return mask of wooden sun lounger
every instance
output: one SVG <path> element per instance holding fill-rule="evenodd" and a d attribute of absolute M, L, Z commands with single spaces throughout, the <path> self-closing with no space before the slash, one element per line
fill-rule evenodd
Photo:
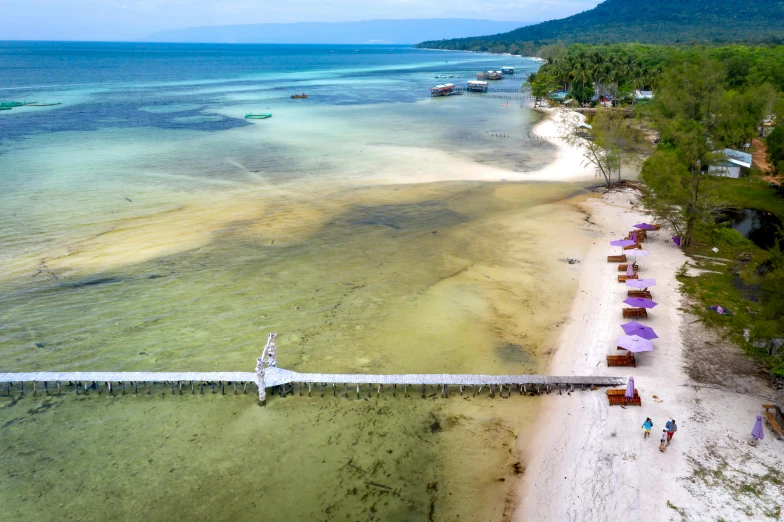
<path fill-rule="evenodd" d="M 613 255 L 607 256 L 607 261 L 610 262 L 625 262 L 627 261 L 627 257 L 624 253 L 623 255 Z"/>
<path fill-rule="evenodd" d="M 621 366 L 625 367 L 627 366 L 636 367 L 636 361 L 634 356 L 631 352 L 627 355 L 619 356 L 607 355 L 607 361 L 608 367 Z"/>
<path fill-rule="evenodd" d="M 661 226 L 660 224 L 652 224 L 653 228 L 654 226 L 653 230 L 657 231 L 660 230 Z"/>
<path fill-rule="evenodd" d="M 618 282 L 620 283 L 624 283 L 626 280 L 631 279 L 638 279 L 638 274 L 634 274 L 633 276 L 619 275 L 618 278 Z"/>
<path fill-rule="evenodd" d="M 647 310 L 644 308 L 623 308 L 623 318 L 648 318 Z"/>
<path fill-rule="evenodd" d="M 638 234 L 636 239 L 637 241 L 637 243 L 644 243 L 645 237 Z M 630 240 L 631 238 L 631 234 L 630 234 L 626 236 L 625 239 Z"/>
<path fill-rule="evenodd" d="M 613 389 L 611 390 L 607 390 L 607 394 L 608 400 L 610 405 L 636 405 L 641 406 L 641 399 L 638 393 L 637 389 L 635 389 L 634 398 L 627 398 L 625 395 L 625 389 Z"/>
<path fill-rule="evenodd" d="M 784 415 L 780 407 L 772 404 L 765 404 L 761 405 L 766 409 L 765 418 L 770 426 L 778 436 L 779 439 L 784 438 Z"/>
<path fill-rule="evenodd" d="M 606 392 L 608 396 L 614 395 L 618 395 L 623 396 L 627 390 L 623 389 L 607 389 Z M 635 388 L 634 392 L 635 396 L 638 396 L 638 390 Z"/>
<path fill-rule="evenodd" d="M 645 298 L 652 299 L 652 296 L 650 291 L 646 290 L 629 290 L 627 293 L 627 297 L 632 297 Z"/>
<path fill-rule="evenodd" d="M 632 245 L 628 245 L 630 246 L 623 247 L 623 251 L 624 250 L 641 249 L 641 246 L 639 242 Z"/>
<path fill-rule="evenodd" d="M 617 267 L 619 272 L 624 272 L 627 270 L 628 264 L 621 264 Z M 633 265 L 632 263 L 633 269 L 636 273 L 637 272 L 639 268 L 638 264 L 634 263 Z"/>

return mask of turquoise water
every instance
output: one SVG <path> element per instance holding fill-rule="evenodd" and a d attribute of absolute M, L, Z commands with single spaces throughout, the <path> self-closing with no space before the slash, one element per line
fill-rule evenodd
<path fill-rule="evenodd" d="M 0 368 L 6 370 L 251 370 L 269 331 L 278 332 L 280 365 L 294 370 L 340 372 L 536 372 L 549 337 L 570 303 L 567 268 L 547 263 L 539 251 L 558 252 L 556 229 L 570 226 L 568 208 L 558 205 L 576 189 L 567 185 L 472 182 L 474 172 L 520 173 L 547 164 L 555 150 L 545 142 L 527 140 L 535 114 L 515 101 L 462 97 L 429 99 L 436 74 L 466 75 L 511 64 L 522 74 L 537 64 L 524 58 L 417 50 L 409 47 L 240 46 L 50 43 L 0 43 L 0 99 L 58 102 L 54 107 L 25 107 L 0 112 Z M 498 519 L 509 507 L 519 443 L 536 411 L 534 399 L 390 397 L 273 399 L 261 410 L 250 395 L 173 396 L 162 388 L 150 396 L 14 394 L 0 398 L 0 460 L 8 478 L 0 482 L 0 511 L 25 518 L 230 519 L 249 516 L 266 520 L 413 520 Z M 273 112 L 269 120 L 244 120 L 250 111 Z M 517 88 L 520 80 L 504 80 L 498 88 Z M 305 91 L 308 100 L 291 100 L 289 95 Z"/>

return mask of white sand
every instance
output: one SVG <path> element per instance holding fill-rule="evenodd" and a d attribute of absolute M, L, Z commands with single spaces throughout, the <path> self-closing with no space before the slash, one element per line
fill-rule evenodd
<path fill-rule="evenodd" d="M 558 148 L 554 160 L 540 169 L 520 172 L 472 161 L 464 157 L 436 149 L 423 147 L 417 148 L 382 145 L 374 146 L 372 156 L 375 166 L 366 170 L 376 174 L 365 174 L 362 179 L 366 182 L 375 182 L 399 184 L 404 183 L 421 183 L 445 181 L 589 181 L 596 178 L 596 174 L 592 166 L 586 165 L 580 149 L 568 146 L 559 136 L 563 133 L 559 128 L 559 111 L 547 108 L 539 108 L 546 117 L 532 128 L 532 134 L 540 139 L 546 139 Z"/>
<path fill-rule="evenodd" d="M 765 465 L 783 469 L 784 442 L 774 440 L 771 430 L 766 427 L 766 439 L 755 449 L 746 443 L 763 399 L 729 390 L 694 389 L 683 369 L 683 352 L 681 299 L 675 274 L 687 257 L 669 241 L 666 231 L 652 232 L 644 246 L 652 255 L 639 259 L 641 277 L 655 278 L 658 285 L 650 290 L 658 304 L 644 321 L 661 336 L 655 342 L 655 351 L 637 355 L 637 368 L 607 368 L 605 355 L 626 353 L 616 349 L 615 337 L 622 335 L 622 310 L 627 288 L 617 282 L 617 263 L 607 263 L 606 256 L 620 251 L 608 245 L 610 240 L 620 238 L 645 216 L 629 208 L 634 192 L 616 192 L 588 200 L 584 205 L 594 225 L 584 232 L 596 241 L 581 264 L 582 274 L 572 310 L 552 359 L 550 373 L 557 375 L 633 375 L 642 400 L 642 407 L 609 407 L 604 390 L 543 397 L 543 410 L 535 439 L 519 443 L 526 457 L 526 469 L 515 519 L 522 521 L 613 520 L 636 521 L 687 520 L 763 520 L 765 510 L 775 514 L 775 505 L 784 504 L 781 486 L 760 487 L 760 495 L 739 493 L 739 487 L 766 472 Z M 679 429 L 666 453 L 659 452 L 658 442 L 666 420 L 675 417 Z M 693 459 L 713 470 L 724 463 L 726 470 L 716 476 L 694 475 Z M 643 441 L 641 425 L 647 415 L 654 421 L 653 437 Z"/>

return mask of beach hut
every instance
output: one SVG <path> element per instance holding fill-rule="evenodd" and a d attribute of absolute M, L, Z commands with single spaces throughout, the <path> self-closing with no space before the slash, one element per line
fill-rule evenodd
<path fill-rule="evenodd" d="M 502 74 L 508 75 L 512 75 L 516 72 L 515 71 L 514 67 L 508 66 L 503 66 L 501 69 Z"/>
<path fill-rule="evenodd" d="M 735 179 L 739 178 L 741 173 L 741 168 L 751 168 L 752 164 L 752 158 L 751 154 L 731 149 L 725 149 L 718 151 L 714 151 L 715 154 L 723 154 L 726 158 L 721 160 L 716 164 L 708 166 L 708 173 L 715 176 L 734 178 Z"/>
<path fill-rule="evenodd" d="M 471 92 L 487 92 L 488 88 L 488 81 L 472 80 L 468 80 L 467 83 L 467 90 Z"/>
<path fill-rule="evenodd" d="M 455 85 L 450 83 L 446 83 L 448 84 L 438 85 L 431 88 L 430 91 L 432 97 L 441 96 L 448 96 L 455 93 Z"/>

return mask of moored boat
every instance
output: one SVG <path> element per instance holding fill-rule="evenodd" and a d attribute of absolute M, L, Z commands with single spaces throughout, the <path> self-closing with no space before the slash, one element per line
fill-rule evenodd
<path fill-rule="evenodd" d="M 246 113 L 244 117 L 246 119 L 266 119 L 271 117 L 273 113 L 250 112 L 252 113 Z"/>
<path fill-rule="evenodd" d="M 304 93 L 300 93 L 302 94 L 294 94 L 290 96 L 293 99 L 304 99 L 308 98 L 308 95 Z"/>

